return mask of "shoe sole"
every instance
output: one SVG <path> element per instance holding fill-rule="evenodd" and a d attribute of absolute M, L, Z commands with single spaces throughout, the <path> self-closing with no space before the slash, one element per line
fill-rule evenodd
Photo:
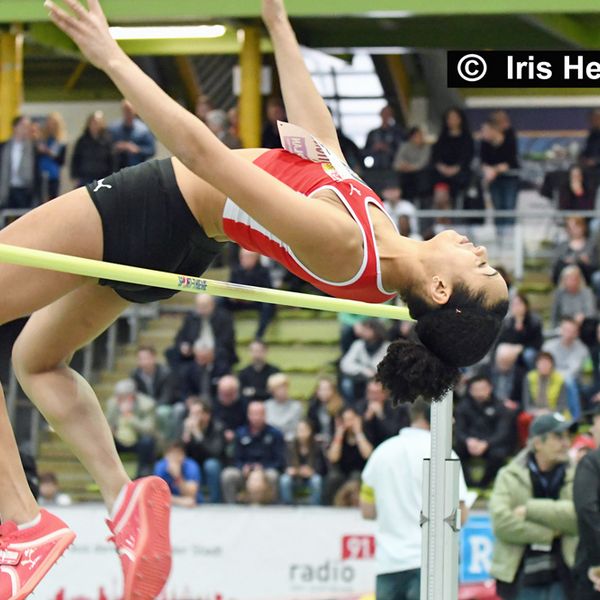
<path fill-rule="evenodd" d="M 171 496 L 169 488 L 165 481 L 160 478 L 151 476 L 139 484 L 142 488 L 139 492 L 138 499 L 140 514 L 140 536 L 135 548 L 136 561 L 131 566 L 128 579 L 125 584 L 125 591 L 124 600 L 154 600 L 163 589 L 168 579 L 171 568 L 170 520 Z"/>
<path fill-rule="evenodd" d="M 12 596 L 9 600 L 24 600 L 33 592 L 35 588 L 74 541 L 77 536 L 73 531 L 61 537 L 53 549 L 35 572 L 34 576 L 28 580 L 16 596 Z"/>

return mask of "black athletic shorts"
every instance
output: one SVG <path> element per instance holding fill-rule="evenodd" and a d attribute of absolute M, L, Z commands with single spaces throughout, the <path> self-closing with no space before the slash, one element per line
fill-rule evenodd
<path fill-rule="evenodd" d="M 87 189 L 101 217 L 104 241 L 103 261 L 193 276 L 200 276 L 219 253 L 223 245 L 207 236 L 187 205 L 177 185 L 171 159 L 149 161 L 133 167 L 126 168 L 110 176 L 87 185 Z M 137 303 L 147 303 L 172 297 L 178 291 L 100 279 L 99 284 L 111 287 L 124 299 Z"/>

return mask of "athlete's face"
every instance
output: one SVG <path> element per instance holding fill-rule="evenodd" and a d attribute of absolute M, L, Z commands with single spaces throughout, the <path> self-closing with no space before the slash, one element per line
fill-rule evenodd
<path fill-rule="evenodd" d="M 445 230 L 429 241 L 435 251 L 440 270 L 448 278 L 450 283 L 460 280 L 474 293 L 484 291 L 488 306 L 508 299 L 508 291 L 506 283 L 500 273 L 489 265 L 486 246 L 476 246 L 466 237 L 452 230 Z"/>

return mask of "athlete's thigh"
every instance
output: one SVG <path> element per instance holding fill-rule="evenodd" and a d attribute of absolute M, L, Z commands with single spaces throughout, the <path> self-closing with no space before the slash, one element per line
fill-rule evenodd
<path fill-rule="evenodd" d="M 91 280 L 32 314 L 18 338 L 13 349 L 13 363 L 18 374 L 22 370 L 37 372 L 42 372 L 53 368 L 62 363 L 68 363 L 74 352 L 94 339 L 106 329 L 127 307 L 130 303 L 120 297 L 110 288 L 101 286 Z"/>
<path fill-rule="evenodd" d="M 102 224 L 98 213 L 86 189 L 80 188 L 53 200 L 31 211 L 0 231 L 0 243 L 61 253 L 95 259 L 102 259 L 103 249 Z M 0 290 L 2 290 L 2 300 L 0 304 L 0 324 L 28 314 L 46 305 L 89 280 L 84 277 L 44 270 L 7 264 L 0 261 Z"/>

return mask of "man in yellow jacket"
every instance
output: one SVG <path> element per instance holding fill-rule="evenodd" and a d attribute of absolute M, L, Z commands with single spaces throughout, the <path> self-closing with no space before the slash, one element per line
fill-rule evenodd
<path fill-rule="evenodd" d="M 558 413 L 539 415 L 531 425 L 528 446 L 506 466 L 502 468 L 497 476 L 490 501 L 490 511 L 496 540 L 491 572 L 497 581 L 497 595 L 504 600 L 569 600 L 573 598 L 571 571 L 574 561 L 577 538 L 577 525 L 573 502 L 574 468 L 568 464 L 569 434 L 575 426 Z"/>

